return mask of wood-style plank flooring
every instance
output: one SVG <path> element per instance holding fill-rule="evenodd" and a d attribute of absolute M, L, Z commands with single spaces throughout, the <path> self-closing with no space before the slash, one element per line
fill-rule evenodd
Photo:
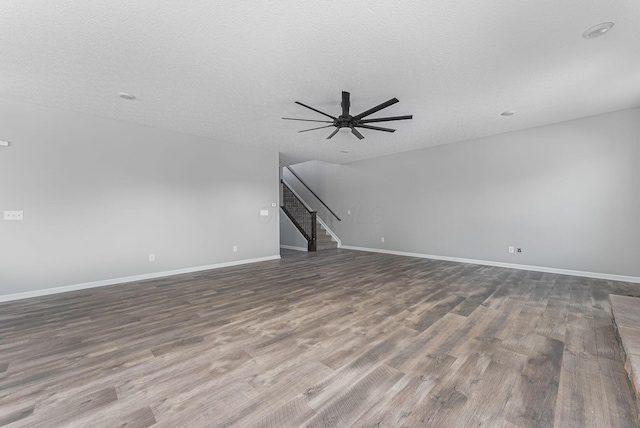
<path fill-rule="evenodd" d="M 272 427 L 306 426 L 435 427 L 640 427 L 629 381 L 622 364 L 612 326 L 608 294 L 639 293 L 640 285 L 525 271 L 344 250 L 311 253 L 283 251 L 283 260 L 272 261 L 0 304 L 0 427 L 149 427 L 251 426 Z"/>

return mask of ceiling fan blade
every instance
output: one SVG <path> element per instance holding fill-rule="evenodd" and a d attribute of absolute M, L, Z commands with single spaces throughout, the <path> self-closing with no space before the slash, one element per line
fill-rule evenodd
<path fill-rule="evenodd" d="M 339 130 L 341 128 L 336 127 L 336 128 L 327 138 L 327 139 L 331 139 Z"/>
<path fill-rule="evenodd" d="M 284 117 L 281 119 L 288 120 L 305 121 L 312 122 L 329 123 L 333 123 L 332 121 L 316 120 L 302 119 L 294 118 L 290 118 Z"/>
<path fill-rule="evenodd" d="M 295 103 L 307 108 L 321 114 L 326 116 L 334 120 L 336 120 L 336 117 L 330 115 L 314 108 L 306 105 L 300 102 L 296 101 L 295 102 Z"/>
<path fill-rule="evenodd" d="M 354 135 L 361 140 L 365 138 L 364 137 L 359 131 L 357 131 L 355 127 L 351 127 L 351 131 L 353 135 Z"/>
<path fill-rule="evenodd" d="M 350 100 L 350 93 L 345 91 L 342 91 L 342 104 L 341 102 L 342 110 L 342 115 L 345 116 L 349 116 Z"/>
<path fill-rule="evenodd" d="M 358 115 L 353 117 L 355 120 L 359 120 L 367 116 L 376 112 L 392 105 L 399 102 L 398 98 L 393 98 L 381 104 L 363 112 Z"/>
<path fill-rule="evenodd" d="M 413 115 L 406 115 L 402 116 L 388 117 L 369 119 L 364 119 L 359 122 L 361 123 L 370 123 L 379 122 L 390 121 L 403 120 L 412 119 Z"/>
<path fill-rule="evenodd" d="M 368 129 L 383 131 L 388 132 L 394 132 L 397 130 L 393 129 L 374 126 L 362 124 L 360 125 L 355 125 L 358 127 Z"/>
<path fill-rule="evenodd" d="M 297 132 L 300 132 L 298 133 L 305 132 L 313 130 L 321 129 L 335 126 L 333 125 L 329 125 L 325 126 L 319 127 L 303 130 Z"/>

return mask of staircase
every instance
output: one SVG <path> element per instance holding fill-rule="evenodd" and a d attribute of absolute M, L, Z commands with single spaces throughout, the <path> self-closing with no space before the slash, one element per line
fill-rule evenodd
<path fill-rule="evenodd" d="M 338 244 L 320 222 L 317 222 L 317 226 L 316 228 L 318 232 L 316 240 L 316 249 L 317 251 L 330 249 L 334 249 L 338 248 Z"/>
<path fill-rule="evenodd" d="M 308 251 L 312 252 L 322 250 L 337 248 L 337 243 L 322 224 L 317 219 L 317 215 L 316 211 L 312 211 L 303 201 L 299 199 L 292 189 L 290 189 L 286 182 L 282 181 L 283 187 L 283 204 L 282 209 L 296 227 L 307 240 L 308 244 Z"/>

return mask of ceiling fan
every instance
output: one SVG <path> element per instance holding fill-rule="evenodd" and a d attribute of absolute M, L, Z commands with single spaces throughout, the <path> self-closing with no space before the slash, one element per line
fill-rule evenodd
<path fill-rule="evenodd" d="M 386 128 L 377 126 L 369 125 L 369 123 L 412 119 L 412 115 L 408 115 L 368 119 L 363 119 L 376 112 L 399 102 L 398 98 L 393 98 L 381 104 L 354 116 L 349 114 L 350 102 L 350 92 L 342 91 L 342 113 L 338 118 L 297 101 L 295 103 L 328 117 L 332 119 L 331 121 L 327 120 L 314 120 L 291 118 L 285 117 L 281 119 L 313 122 L 330 123 L 329 125 L 303 130 L 297 132 L 303 132 L 332 127 L 336 128 L 326 139 L 331 139 L 338 131 L 350 132 L 358 138 L 363 140 L 364 136 L 355 128 L 361 128 L 389 132 L 395 132 L 395 129 Z"/>

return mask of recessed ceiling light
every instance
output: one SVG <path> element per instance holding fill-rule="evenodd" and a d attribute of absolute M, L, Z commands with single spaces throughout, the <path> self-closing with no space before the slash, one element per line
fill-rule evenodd
<path fill-rule="evenodd" d="M 345 153 L 349 153 L 349 150 L 343 150 L 340 152 Z"/>
<path fill-rule="evenodd" d="M 588 29 L 582 34 L 582 37 L 586 39 L 592 39 L 600 36 L 606 33 L 614 26 L 614 22 L 607 22 L 595 26 Z"/>
<path fill-rule="evenodd" d="M 10 146 L 10 142 L 8 141 L 0 141 L 0 146 L 5 147 L 6 147 Z"/>
<path fill-rule="evenodd" d="M 118 95 L 121 98 L 127 100 L 133 100 L 137 98 L 133 95 L 129 93 L 125 92 L 119 92 Z"/>
<path fill-rule="evenodd" d="M 501 115 L 506 117 L 511 116 L 515 114 L 515 111 L 506 111 L 502 113 L 501 114 Z"/>

